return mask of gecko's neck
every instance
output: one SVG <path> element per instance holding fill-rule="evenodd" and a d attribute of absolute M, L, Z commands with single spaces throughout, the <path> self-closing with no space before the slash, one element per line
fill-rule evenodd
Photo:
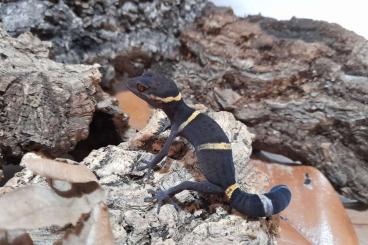
<path fill-rule="evenodd" d="M 169 103 L 167 104 L 162 108 L 166 115 L 167 115 L 171 122 L 171 124 L 178 123 L 180 123 L 184 121 L 191 115 L 194 110 L 194 109 L 190 107 L 182 100 L 179 100 L 181 101 Z"/>

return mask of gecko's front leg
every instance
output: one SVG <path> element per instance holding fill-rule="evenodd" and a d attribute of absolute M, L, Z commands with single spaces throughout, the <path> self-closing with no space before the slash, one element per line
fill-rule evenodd
<path fill-rule="evenodd" d="M 171 145 L 177 135 L 178 129 L 177 131 L 177 127 L 173 126 L 169 136 L 165 143 L 163 147 L 158 154 L 156 154 L 154 158 L 149 162 L 142 166 L 137 167 L 137 170 L 140 171 L 146 169 L 153 169 L 168 153 Z"/>

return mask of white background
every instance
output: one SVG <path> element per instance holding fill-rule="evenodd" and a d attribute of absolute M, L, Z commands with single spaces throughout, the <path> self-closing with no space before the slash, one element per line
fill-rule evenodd
<path fill-rule="evenodd" d="M 352 0 L 348 1 L 342 0 L 212 0 L 216 5 L 223 6 L 231 6 L 236 14 L 239 16 L 245 16 L 251 14 L 260 14 L 263 16 L 271 17 L 283 20 L 287 20 L 294 16 L 301 18 L 308 18 L 318 20 L 324 20 L 330 22 L 338 23 L 345 28 L 351 30 L 368 39 L 368 0 Z"/>

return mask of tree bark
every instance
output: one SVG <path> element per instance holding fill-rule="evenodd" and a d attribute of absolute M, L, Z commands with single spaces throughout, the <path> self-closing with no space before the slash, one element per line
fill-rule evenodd
<path fill-rule="evenodd" d="M 231 10 L 222 8 L 209 8 L 204 16 L 198 19 L 195 25 L 182 33 L 181 38 L 185 57 L 176 65 L 173 77 L 179 83 L 185 97 L 195 103 L 203 103 L 216 110 L 225 109 L 233 112 L 237 118 L 249 126 L 256 135 L 254 148 L 282 154 L 306 164 L 318 167 L 341 193 L 368 204 L 368 106 L 368 42 L 363 38 L 335 24 L 330 24 L 325 22 L 294 18 L 289 21 L 279 21 L 259 16 L 252 16 L 245 18 L 236 18 Z"/>
<path fill-rule="evenodd" d="M 61 156 L 71 151 L 79 141 L 87 138 L 89 131 L 89 126 L 96 111 L 100 111 L 111 115 L 119 126 L 126 124 L 127 117 L 119 110 L 115 101 L 101 90 L 99 84 L 101 75 L 98 70 L 98 65 L 91 66 L 87 65 L 65 65 L 48 59 L 51 43 L 42 41 L 28 33 L 23 34 L 16 38 L 12 38 L 0 29 L 0 152 L 7 161 L 15 163 L 26 151 L 39 151 L 56 156 Z"/>

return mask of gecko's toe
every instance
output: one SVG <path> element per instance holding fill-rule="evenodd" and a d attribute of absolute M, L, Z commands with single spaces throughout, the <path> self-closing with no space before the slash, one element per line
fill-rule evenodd
<path fill-rule="evenodd" d="M 144 197 L 144 202 L 155 202 L 158 200 L 152 197 Z"/>
<path fill-rule="evenodd" d="M 180 212 L 181 208 L 179 206 L 175 201 L 170 198 L 164 201 L 160 200 L 157 201 L 157 214 L 159 214 L 162 206 L 166 204 L 170 204 L 173 205 L 173 206 L 177 212 Z"/>
<path fill-rule="evenodd" d="M 170 204 L 174 206 L 175 210 L 179 212 L 181 209 L 177 203 L 171 198 L 167 191 L 165 191 L 161 189 L 156 190 L 156 191 L 152 189 L 147 189 L 147 191 L 150 195 L 151 193 L 151 197 L 145 197 L 144 200 L 145 202 L 149 202 L 156 203 L 157 205 L 157 213 L 158 215 L 160 211 L 162 206 L 166 204 Z"/>
<path fill-rule="evenodd" d="M 152 189 L 147 189 L 147 192 L 153 196 L 154 194 L 155 196 L 156 191 Z"/>
<path fill-rule="evenodd" d="M 144 164 L 146 165 L 137 166 L 136 169 L 138 171 L 142 171 L 148 168 L 149 168 L 149 164 Z"/>
<path fill-rule="evenodd" d="M 164 204 L 163 202 L 159 202 L 157 205 L 157 216 L 160 212 L 161 208 Z"/>
<path fill-rule="evenodd" d="M 181 210 L 181 208 L 179 206 L 174 200 L 170 199 L 170 204 L 172 204 L 177 212 L 180 212 Z"/>
<path fill-rule="evenodd" d="M 154 178 L 153 171 L 152 169 L 148 169 L 144 174 L 143 178 L 143 182 L 147 182 L 153 180 Z"/>
<path fill-rule="evenodd" d="M 147 192 L 151 195 L 150 197 L 146 197 L 144 198 L 144 202 L 157 202 L 157 198 L 155 198 L 155 193 L 158 192 L 152 189 L 147 189 Z"/>

